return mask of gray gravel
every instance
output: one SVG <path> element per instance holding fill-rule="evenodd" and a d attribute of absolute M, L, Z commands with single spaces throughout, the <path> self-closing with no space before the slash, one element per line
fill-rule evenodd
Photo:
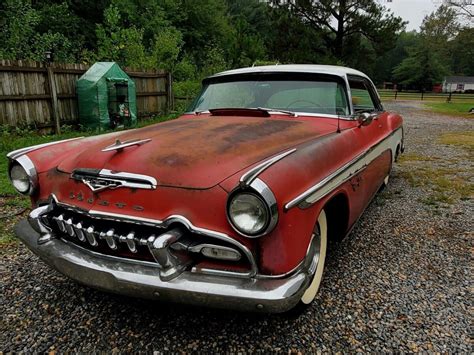
<path fill-rule="evenodd" d="M 1 315 L 0 351 L 81 351 L 104 350 L 113 351 L 146 350 L 191 352 L 348 351 L 405 351 L 472 352 L 472 260 L 474 221 L 473 198 L 436 208 L 420 202 L 430 193 L 429 187 L 412 187 L 403 176 L 412 166 L 404 163 L 396 167 L 390 184 L 370 206 L 351 235 L 329 254 L 326 276 L 319 295 L 311 307 L 298 318 L 281 315 L 249 314 L 165 304 L 111 295 L 77 285 L 44 265 L 22 245 L 0 249 Z M 474 121 L 438 116 L 421 111 L 416 103 L 397 103 L 390 106 L 404 115 L 406 121 L 407 151 L 441 159 L 429 163 L 472 171 L 473 161 L 465 149 L 437 144 L 436 137 L 446 131 L 473 130 Z"/>

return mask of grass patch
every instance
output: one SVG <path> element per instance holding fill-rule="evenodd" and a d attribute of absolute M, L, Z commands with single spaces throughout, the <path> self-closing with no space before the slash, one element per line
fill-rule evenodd
<path fill-rule="evenodd" d="M 449 115 L 462 117 L 469 118 L 474 118 L 474 115 L 469 113 L 469 110 L 474 107 L 474 102 L 462 103 L 450 103 L 445 102 L 441 103 L 425 103 L 425 107 L 431 111 L 437 113 Z"/>
<path fill-rule="evenodd" d="M 470 172 L 460 171 L 456 169 L 425 167 L 417 167 L 411 166 L 409 170 L 400 173 L 413 187 L 420 187 L 429 191 L 428 197 L 422 199 L 422 202 L 428 205 L 448 204 L 452 204 L 458 199 L 466 200 L 474 197 L 474 184 L 464 177 L 461 177 L 460 174 Z"/>
<path fill-rule="evenodd" d="M 30 200 L 21 196 L 15 196 L 13 197 L 6 197 L 0 198 L 0 247 L 11 244 L 16 244 L 19 240 L 14 236 L 13 229 L 15 224 L 28 213 L 30 205 Z"/>
<path fill-rule="evenodd" d="M 438 140 L 441 144 L 458 146 L 466 149 L 474 153 L 474 131 L 464 131 L 462 132 L 454 132 L 446 133 L 440 136 Z"/>
<path fill-rule="evenodd" d="M 404 153 L 403 155 L 399 156 L 399 162 L 401 163 L 414 162 L 426 162 L 431 161 L 438 160 L 438 158 L 425 156 L 411 153 Z"/>

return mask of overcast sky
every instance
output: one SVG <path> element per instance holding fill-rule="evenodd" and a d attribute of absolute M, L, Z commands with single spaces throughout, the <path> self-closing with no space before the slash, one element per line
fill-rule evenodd
<path fill-rule="evenodd" d="M 418 31 L 424 17 L 432 12 L 437 8 L 441 1 L 437 0 L 392 0 L 392 2 L 388 2 L 387 0 L 380 0 L 379 2 L 389 8 L 398 16 L 409 22 L 407 25 L 407 31 L 416 30 Z"/>

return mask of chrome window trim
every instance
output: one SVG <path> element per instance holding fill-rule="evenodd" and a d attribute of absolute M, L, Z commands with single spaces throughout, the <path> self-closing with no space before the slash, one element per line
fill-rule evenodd
<path fill-rule="evenodd" d="M 307 208 L 319 200 L 327 195 L 342 184 L 364 169 L 383 152 L 378 154 L 377 149 L 392 139 L 393 137 L 402 132 L 402 127 L 400 127 L 378 142 L 363 152 L 347 163 L 336 170 L 325 178 L 308 189 L 284 205 L 284 210 L 287 211 L 296 206 L 303 208 Z M 393 147 L 389 144 L 387 145 L 387 149 L 391 149 L 394 156 L 395 153 L 396 145 L 401 137 L 396 136 L 395 147 Z M 362 166 L 359 162 L 363 162 Z M 363 161 L 367 158 L 367 161 Z"/>
<path fill-rule="evenodd" d="M 272 165 L 279 161 L 285 157 L 295 152 L 298 149 L 294 148 L 290 150 L 275 156 L 259 164 L 242 175 L 240 179 L 240 184 L 242 187 L 246 187 L 250 185 L 259 175 Z"/>
<path fill-rule="evenodd" d="M 26 172 L 28 176 L 30 181 L 30 185 L 29 190 L 23 193 L 19 192 L 24 195 L 32 195 L 37 189 L 39 184 L 38 179 L 38 175 L 35 167 L 31 159 L 26 155 L 22 155 L 10 161 L 9 166 L 8 176 L 11 183 L 13 184 L 11 177 L 10 170 L 14 164 L 19 164 Z"/>
<path fill-rule="evenodd" d="M 261 237 L 271 232 L 275 227 L 278 221 L 278 208 L 276 198 L 271 190 L 266 183 L 264 183 L 260 178 L 255 178 L 250 185 L 246 188 L 238 188 L 232 192 L 229 196 L 228 201 L 226 208 L 226 216 L 229 223 L 235 232 L 244 237 L 253 239 Z M 253 190 L 264 201 L 267 206 L 269 213 L 269 221 L 264 231 L 255 235 L 250 235 L 243 233 L 234 226 L 230 218 L 229 213 L 229 202 L 232 198 L 234 196 L 239 193 L 244 193 L 248 191 L 247 189 Z"/>
<path fill-rule="evenodd" d="M 84 138 L 82 135 L 81 137 L 79 137 L 63 140 L 36 145 L 15 150 L 7 154 L 7 158 L 14 160 L 22 155 L 26 154 L 39 149 L 62 143 L 64 143 Z"/>

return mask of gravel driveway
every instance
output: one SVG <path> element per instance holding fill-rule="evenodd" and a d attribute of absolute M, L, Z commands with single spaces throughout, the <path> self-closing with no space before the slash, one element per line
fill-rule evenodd
<path fill-rule="evenodd" d="M 460 186 L 472 192 L 473 170 L 472 151 L 453 145 L 440 144 L 437 137 L 449 131 L 466 131 L 474 129 L 474 120 L 438 116 L 420 109 L 417 103 L 398 103 L 387 105 L 405 116 L 407 158 L 397 165 L 390 184 L 372 203 L 350 236 L 329 253 L 326 275 L 320 293 L 311 307 L 300 316 L 248 314 L 158 303 L 107 294 L 77 285 L 44 265 L 21 244 L 0 248 L 1 315 L 0 351 L 78 351 L 109 350 L 120 351 L 137 350 L 221 352 L 316 351 L 427 351 L 472 352 L 472 260 L 474 221 L 474 206 L 472 198 L 457 195 L 447 187 L 447 200 L 439 197 L 441 187 L 432 185 L 413 174 L 419 171 L 433 171 L 444 174 L 459 172 L 459 177 L 450 175 L 447 184 L 459 178 Z"/>

